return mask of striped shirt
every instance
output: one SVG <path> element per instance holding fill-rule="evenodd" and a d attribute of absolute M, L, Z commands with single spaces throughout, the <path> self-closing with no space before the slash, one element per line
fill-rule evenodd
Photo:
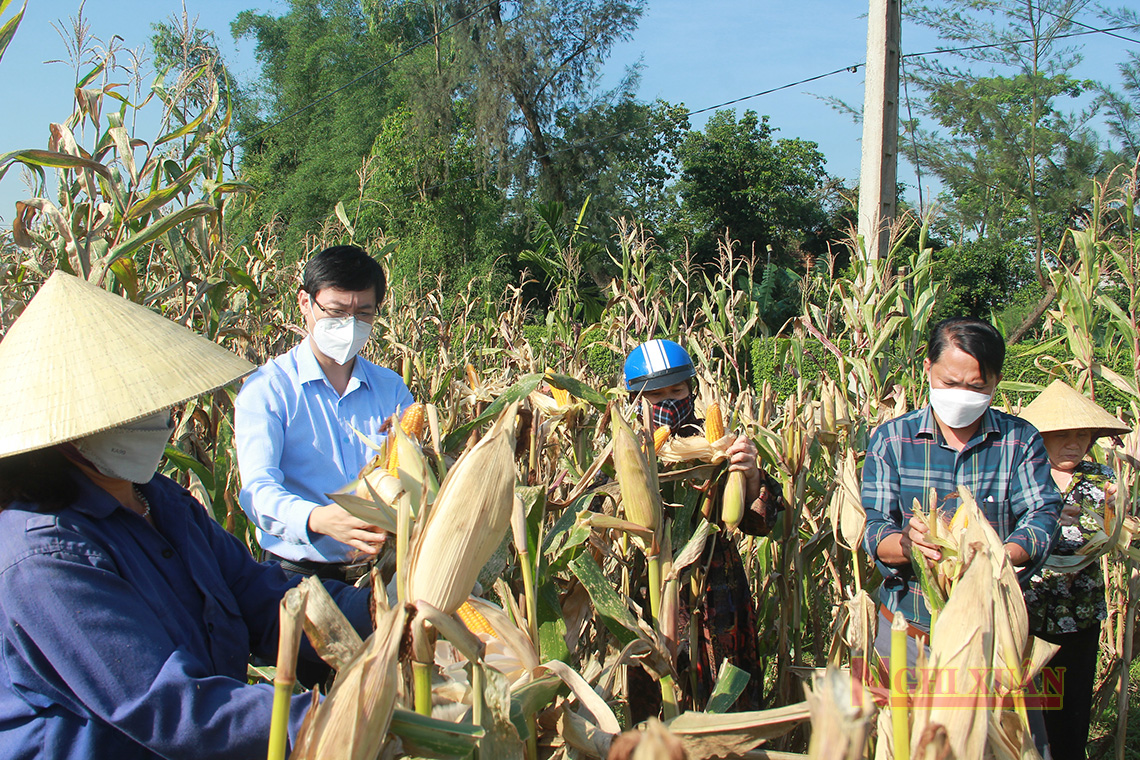
<path fill-rule="evenodd" d="M 866 514 L 864 545 L 884 576 L 880 600 L 892 611 L 898 610 L 913 624 L 928 629 L 931 616 L 910 565 L 888 566 L 878 560 L 878 545 L 889 535 L 901 533 L 911 517 L 914 498 L 928 509 L 930 488 L 936 489 L 940 508 L 950 517 L 958 505 L 957 486 L 967 486 L 1002 540 L 1022 547 L 1030 557 L 1018 576 L 1026 583 L 1046 559 L 1057 534 L 1062 499 L 1051 477 L 1048 457 L 1041 436 L 1030 424 L 1014 416 L 988 408 L 977 431 L 960 453 L 949 445 L 938 428 L 929 405 L 882 424 L 872 432 L 862 472 L 862 504 Z"/>

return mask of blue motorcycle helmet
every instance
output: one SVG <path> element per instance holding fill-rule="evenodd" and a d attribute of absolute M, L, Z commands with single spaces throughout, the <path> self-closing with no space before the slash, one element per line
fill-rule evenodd
<path fill-rule="evenodd" d="M 626 387 L 629 391 L 637 393 L 665 388 L 694 377 L 696 373 L 690 355 L 678 343 L 665 339 L 652 339 L 641 344 L 630 353 L 625 362 L 623 371 Z"/>

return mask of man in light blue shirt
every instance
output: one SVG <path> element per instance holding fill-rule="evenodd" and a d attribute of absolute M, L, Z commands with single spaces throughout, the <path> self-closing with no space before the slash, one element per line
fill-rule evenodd
<path fill-rule="evenodd" d="M 322 251 L 307 264 L 298 302 L 309 335 L 292 350 L 266 363 L 246 381 L 236 400 L 235 437 L 242 484 L 240 503 L 255 525 L 259 545 L 288 571 L 345 579 L 345 566 L 377 555 L 386 534 L 333 505 L 326 495 L 356 478 L 373 454 L 355 431 L 378 443 L 385 439 L 380 427 L 393 415 L 414 403 L 410 392 L 397 374 L 356 355 L 367 341 L 386 286 L 381 266 L 357 246 L 336 246 Z"/>

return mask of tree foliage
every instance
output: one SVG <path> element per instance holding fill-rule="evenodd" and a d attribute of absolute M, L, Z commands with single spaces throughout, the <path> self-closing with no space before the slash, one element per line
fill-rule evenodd
<path fill-rule="evenodd" d="M 1040 273 L 1046 246 L 1085 211 L 1090 179 L 1102 166 L 1095 135 L 1087 125 L 1088 113 L 1068 111 L 1065 102 L 1089 91 L 1093 84 L 1070 76 L 1080 57 L 1078 49 L 1066 39 L 1076 16 L 1090 0 L 1042 0 L 1036 3 L 1014 0 L 947 0 L 910 9 L 913 20 L 936 31 L 944 41 L 959 51 L 934 58 L 919 58 L 908 64 L 908 79 L 924 96 L 918 110 L 926 120 L 910 124 L 907 131 L 917 145 L 906 148 L 906 154 L 916 153 L 920 167 L 945 183 L 949 225 L 942 232 L 959 241 L 991 237 L 999 241 L 1024 241 L 1033 249 Z"/>
<path fill-rule="evenodd" d="M 740 243 L 742 252 L 763 257 L 771 245 L 773 261 L 785 266 L 800 262 L 804 254 L 821 254 L 824 241 L 821 237 L 828 219 L 823 202 L 826 179 L 825 160 L 814 142 L 797 139 L 775 139 L 767 118 L 746 110 L 738 121 L 734 111 L 724 110 L 711 117 L 702 132 L 690 131 L 679 148 L 682 171 L 678 189 L 683 200 L 684 227 L 702 257 L 711 257 L 717 240 L 726 230 Z"/>

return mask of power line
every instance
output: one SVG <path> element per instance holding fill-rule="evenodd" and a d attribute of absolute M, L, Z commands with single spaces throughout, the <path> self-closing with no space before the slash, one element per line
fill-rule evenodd
<path fill-rule="evenodd" d="M 1089 25 L 1078 21 L 1074 18 L 1064 16 L 1046 9 L 1039 4 L 1036 8 L 1037 12 L 1049 15 L 1063 22 L 1078 26 L 1091 31 L 1100 31 Z M 1140 44 L 1140 40 L 1133 38 L 1117 34 L 1112 31 L 1105 30 L 1104 33 L 1108 36 L 1128 42 L 1136 44 Z M 1126 28 L 1137 28 L 1134 24 Z M 1027 19 L 1021 19 L 1024 21 L 1030 21 Z"/>
<path fill-rule="evenodd" d="M 284 116 L 251 135 L 230 145 L 231 150 L 238 147 L 328 100 L 339 93 L 369 77 L 403 57 L 428 44 L 439 38 L 443 34 L 495 5 L 498 0 L 491 1 L 433 34 L 425 38 L 334 90 Z"/>
<path fill-rule="evenodd" d="M 865 61 L 758 92 L 694 110 L 685 112 L 683 116 L 669 120 L 678 121 L 682 118 L 686 119 L 691 116 L 715 110 L 822 79 L 844 72 L 856 73 L 858 69 L 865 66 Z M 536 159 L 547 158 L 570 151 L 589 147 L 628 135 L 652 129 L 652 125 L 645 125 L 607 135 L 590 140 L 574 143 L 535 156 Z M 401 197 L 410 197 L 430 192 L 450 186 L 454 184 L 486 176 L 494 172 L 494 168 L 446 181 L 417 190 L 402 194 Z"/>
<path fill-rule="evenodd" d="M 916 53 L 909 53 L 902 56 L 903 58 L 931 56 L 937 54 L 954 53 L 996 48 L 1002 48 L 1035 42 L 1034 38 L 1025 38 L 1023 39 L 958 47 L 959 48 L 942 48 Z M 1095 34 L 1102 34 L 1127 29 L 1133 29 L 1137 25 L 1131 24 L 1117 26 L 1053 36 L 1051 39 L 1064 39 Z"/>

